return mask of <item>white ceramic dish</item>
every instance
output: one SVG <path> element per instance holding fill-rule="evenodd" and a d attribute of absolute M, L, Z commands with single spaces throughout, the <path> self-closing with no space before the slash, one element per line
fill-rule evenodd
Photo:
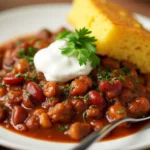
<path fill-rule="evenodd" d="M 19 36 L 28 34 L 29 33 L 33 33 L 41 29 L 42 28 L 48 28 L 53 30 L 57 30 L 59 27 L 64 26 L 69 27 L 67 23 L 66 18 L 69 8 L 70 10 L 70 5 L 68 4 L 48 4 L 46 5 L 38 5 L 14 9 L 8 11 L 2 12 L 0 12 L 0 43 Z M 71 149 L 75 144 L 60 143 L 54 142 L 49 142 L 25 137 L 14 133 L 4 129 L 0 127 L 0 145 L 13 148 L 15 149 L 28 150 L 64 150 Z M 133 135 L 115 140 L 103 142 L 96 143 L 89 149 L 94 150 L 100 149 L 105 150 L 109 149 L 112 150 L 142 149 L 145 147 L 150 146 L 150 128 L 145 128 L 145 129 Z M 150 19 L 147 18 L 139 15 L 135 15 L 145 27 L 150 30 Z"/>

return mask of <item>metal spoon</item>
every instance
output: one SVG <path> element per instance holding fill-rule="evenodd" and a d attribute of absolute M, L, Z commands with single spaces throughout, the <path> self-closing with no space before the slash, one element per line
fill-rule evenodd
<path fill-rule="evenodd" d="M 126 118 L 113 122 L 109 124 L 94 132 L 87 137 L 81 141 L 81 143 L 71 150 L 85 150 L 95 142 L 95 141 L 100 140 L 103 138 L 111 131 L 115 128 L 122 123 L 127 122 L 138 122 L 145 121 L 150 119 L 150 117 L 147 117 L 138 119 L 130 118 Z"/>

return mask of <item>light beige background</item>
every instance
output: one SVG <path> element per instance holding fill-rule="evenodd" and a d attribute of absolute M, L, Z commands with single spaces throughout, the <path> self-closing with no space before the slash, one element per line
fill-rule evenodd
<path fill-rule="evenodd" d="M 150 17 L 150 1 L 148 0 L 111 0 L 109 1 L 113 1 L 120 4 L 129 9 L 132 11 L 133 11 L 146 15 Z M 2 10 L 14 7 L 23 6 L 33 4 L 42 3 L 59 2 L 72 2 L 72 0 L 0 0 L 0 10 Z M 86 3 L 86 0 L 85 1 Z"/>

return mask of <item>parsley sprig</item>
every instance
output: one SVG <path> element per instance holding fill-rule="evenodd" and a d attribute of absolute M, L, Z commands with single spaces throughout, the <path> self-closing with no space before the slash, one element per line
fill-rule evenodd
<path fill-rule="evenodd" d="M 97 46 L 93 43 L 97 41 L 95 37 L 89 35 L 92 34 L 90 33 L 92 32 L 85 28 L 83 28 L 79 30 L 75 30 L 75 32 L 68 31 L 64 31 L 58 35 L 57 39 L 67 39 L 68 41 L 68 46 L 64 48 L 61 49 L 61 53 L 64 55 L 68 56 L 75 55 L 77 58 L 79 62 L 80 66 L 85 65 L 88 63 L 86 62 L 91 62 L 92 67 L 95 68 L 100 64 L 100 59 L 96 54 L 97 50 L 96 47 Z"/>
<path fill-rule="evenodd" d="M 34 65 L 33 60 L 33 58 L 37 50 L 38 49 L 36 49 L 33 47 L 29 47 L 27 50 L 27 54 L 28 53 L 27 55 L 25 51 L 26 51 L 24 48 L 21 48 L 19 52 L 18 51 L 18 56 L 21 58 L 23 58 L 28 61 L 30 66 L 33 66 Z"/>

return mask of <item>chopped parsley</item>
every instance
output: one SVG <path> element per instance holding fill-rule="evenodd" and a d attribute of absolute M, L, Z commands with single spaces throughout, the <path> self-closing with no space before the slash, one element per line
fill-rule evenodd
<path fill-rule="evenodd" d="M 83 99 L 83 97 L 81 96 L 75 96 L 72 98 L 77 99 Z"/>
<path fill-rule="evenodd" d="M 89 95 L 87 93 L 84 97 L 84 100 L 87 101 L 89 100 Z"/>
<path fill-rule="evenodd" d="M 84 122 L 86 122 L 86 114 L 87 116 L 86 112 L 87 111 L 83 112 L 82 117 Z"/>
<path fill-rule="evenodd" d="M 0 87 L 3 87 L 4 85 L 4 83 L 0 83 Z"/>
<path fill-rule="evenodd" d="M 125 66 L 127 67 L 123 67 L 122 69 L 126 75 L 130 77 L 131 75 L 129 67 Z"/>
<path fill-rule="evenodd" d="M 37 50 L 38 49 L 32 48 L 34 47 L 29 47 L 27 51 L 28 54 L 25 53 L 25 49 L 23 48 L 22 47 L 18 53 L 18 56 L 21 58 L 23 58 L 28 61 L 30 66 L 33 66 L 34 65 L 33 58 Z"/>
<path fill-rule="evenodd" d="M 4 110 L 6 110 L 6 106 L 0 104 L 0 107 Z"/>
<path fill-rule="evenodd" d="M 126 111 L 123 109 L 121 109 L 117 111 L 118 114 L 122 114 Z"/>
<path fill-rule="evenodd" d="M 61 48 L 61 54 L 68 56 L 68 57 L 73 55 L 77 58 L 80 65 L 80 66 L 85 65 L 88 63 L 86 62 L 91 62 L 92 67 L 95 68 L 100 65 L 100 59 L 96 54 L 97 51 L 95 43 L 97 41 L 94 36 L 90 36 L 91 33 L 92 32 L 85 28 L 83 28 L 79 30 L 75 30 L 75 32 L 68 31 L 64 31 L 58 35 L 57 39 L 67 39 L 68 41 L 68 46 L 64 48 Z"/>
<path fill-rule="evenodd" d="M 56 98 L 55 97 L 52 97 L 49 99 L 52 103 Z"/>
<path fill-rule="evenodd" d="M 26 90 L 26 94 L 29 98 L 31 96 L 29 92 L 27 91 Z"/>
<path fill-rule="evenodd" d="M 23 74 L 24 79 L 27 80 L 28 79 L 34 82 L 36 82 L 36 73 L 35 75 L 31 75 L 27 72 L 28 73 Z"/>
<path fill-rule="evenodd" d="M 19 73 L 14 76 L 17 78 L 21 76 L 22 75 Z"/>
<path fill-rule="evenodd" d="M 118 79 L 122 82 L 124 82 L 124 77 L 121 75 L 119 75 Z"/>
<path fill-rule="evenodd" d="M 138 84 L 139 84 L 139 82 L 138 78 L 135 78 L 135 83 Z"/>
<path fill-rule="evenodd" d="M 64 132 L 69 129 L 69 125 L 64 125 L 66 126 L 59 125 L 58 127 L 61 132 Z"/>

